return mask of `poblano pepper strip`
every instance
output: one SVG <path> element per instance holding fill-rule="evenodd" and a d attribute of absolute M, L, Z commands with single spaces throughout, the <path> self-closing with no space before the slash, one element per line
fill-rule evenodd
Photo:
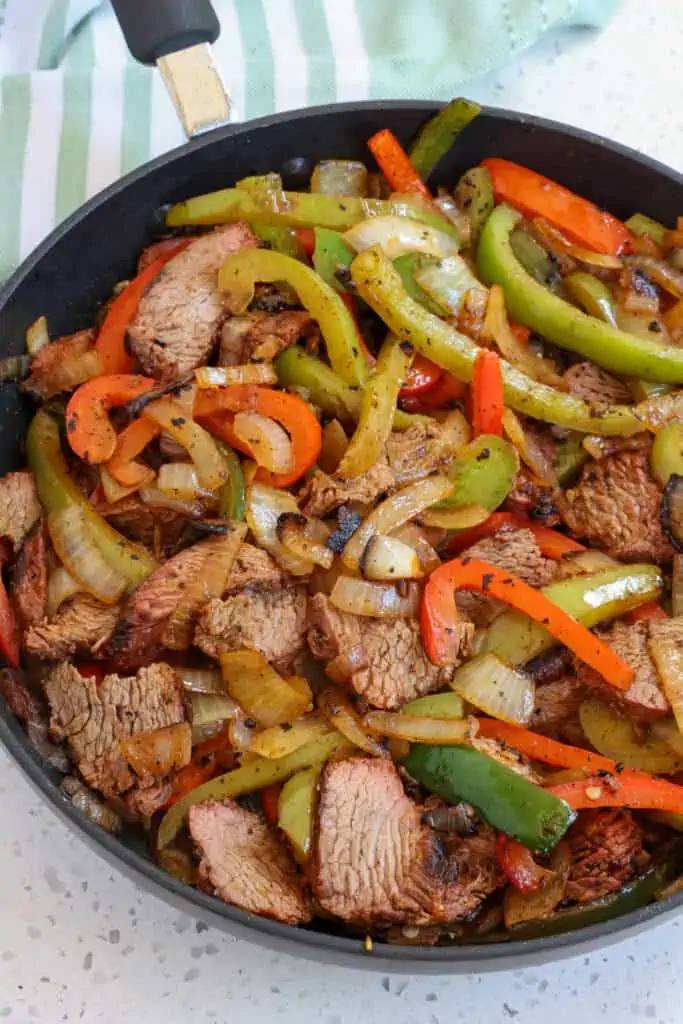
<path fill-rule="evenodd" d="M 322 227 L 344 232 L 362 220 L 376 216 L 397 215 L 429 225 L 448 235 L 459 243 L 460 237 L 454 225 L 436 211 L 401 197 L 384 200 L 347 196 L 334 196 L 317 193 L 274 191 L 261 192 L 257 189 L 231 188 L 188 199 L 172 207 L 167 213 L 166 222 L 169 227 L 230 223 L 242 220 L 252 224 L 283 225 L 293 227 Z"/>
<path fill-rule="evenodd" d="M 510 316 L 554 343 L 577 353 L 612 372 L 642 379 L 672 383 L 683 383 L 683 349 L 644 340 L 592 317 L 554 295 L 530 276 L 515 257 L 509 237 L 522 216 L 519 212 L 503 204 L 494 209 L 483 230 L 477 253 L 478 266 L 486 283 L 500 285 L 504 290 L 506 306 Z"/>
<path fill-rule="evenodd" d="M 243 312 L 253 297 L 255 284 L 259 282 L 285 282 L 295 290 L 302 304 L 317 321 L 324 339 L 329 360 L 335 372 L 348 384 L 358 386 L 366 381 L 368 374 L 367 362 L 358 344 L 357 327 L 348 309 L 337 293 L 309 267 L 292 258 L 276 252 L 259 249 L 246 249 L 229 256 L 219 271 L 218 280 L 219 288 L 228 294 L 228 302 L 233 312 Z"/>
<path fill-rule="evenodd" d="M 356 256 L 351 268 L 353 280 L 358 292 L 384 321 L 392 332 L 403 340 L 408 341 L 422 354 L 467 383 L 472 379 L 474 363 L 481 349 L 470 339 L 439 318 L 429 313 L 408 296 L 395 269 L 380 249 L 371 248 Z M 642 429 L 642 423 L 628 406 L 605 406 L 598 410 L 595 405 L 537 382 L 501 359 L 506 404 L 517 411 L 547 422 L 586 433 L 602 435 L 631 435 Z"/>
<path fill-rule="evenodd" d="M 538 853 L 547 854 L 560 840 L 576 816 L 568 804 L 486 755 L 466 746 L 448 746 L 413 744 L 403 764 L 408 773 L 420 784 L 450 804 L 466 799 L 490 825 Z"/>

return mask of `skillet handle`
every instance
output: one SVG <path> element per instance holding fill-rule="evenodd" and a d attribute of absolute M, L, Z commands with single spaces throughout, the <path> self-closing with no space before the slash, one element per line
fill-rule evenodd
<path fill-rule="evenodd" d="M 187 136 L 191 138 L 230 121 L 231 101 L 214 61 L 211 46 L 220 34 L 220 26 L 210 0 L 111 0 L 130 51 L 134 58 L 144 64 L 158 66 Z"/>
<path fill-rule="evenodd" d="M 198 44 L 215 42 L 220 33 L 220 25 L 210 0 L 112 0 L 112 5 L 131 53 L 136 60 L 144 64 L 153 65 L 162 57 Z"/>

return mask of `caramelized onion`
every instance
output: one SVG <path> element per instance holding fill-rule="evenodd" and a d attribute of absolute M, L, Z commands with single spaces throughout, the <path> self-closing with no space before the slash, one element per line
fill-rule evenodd
<path fill-rule="evenodd" d="M 325 686 L 317 693 L 317 703 L 322 713 L 331 725 L 335 728 L 355 746 L 371 755 L 379 757 L 387 757 L 388 753 L 385 748 L 363 724 L 346 693 L 342 689 L 331 686 Z"/>
<path fill-rule="evenodd" d="M 370 582 L 341 575 L 337 580 L 330 595 L 330 600 L 333 605 L 342 611 L 362 616 L 380 618 L 415 617 L 419 609 L 419 590 L 414 584 L 407 586 L 405 596 L 401 595 L 395 586 Z"/>
<path fill-rule="evenodd" d="M 301 677 L 284 678 L 272 667 L 260 653 L 248 650 L 223 653 L 220 658 L 223 676 L 228 692 L 249 717 L 266 727 L 293 722 L 312 709 L 313 701 L 310 688 L 306 680 Z"/>
<path fill-rule="evenodd" d="M 192 732 L 189 723 L 183 722 L 152 731 L 135 733 L 121 742 L 121 752 L 139 777 L 147 775 L 162 777 L 187 765 L 191 759 L 192 741 Z"/>

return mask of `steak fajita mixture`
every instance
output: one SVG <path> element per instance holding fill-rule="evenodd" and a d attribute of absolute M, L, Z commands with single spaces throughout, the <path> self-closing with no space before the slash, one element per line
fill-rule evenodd
<path fill-rule="evenodd" d="M 307 192 L 288 192 L 277 173 L 260 174 L 170 208 L 165 235 L 138 255 L 137 272 L 117 286 L 85 330 L 51 340 L 44 316 L 27 329 L 27 354 L 0 361 L 0 379 L 15 383 L 34 406 L 23 467 L 0 478 L 0 691 L 42 756 L 63 775 L 63 797 L 106 830 L 145 829 L 152 857 L 170 874 L 250 913 L 300 927 L 312 921 L 380 941 L 430 944 L 540 936 L 617 916 L 679 888 L 683 786 L 683 217 L 668 227 L 638 212 L 624 222 L 529 168 L 493 156 L 465 172 L 451 189 L 425 184 L 478 109 L 455 99 L 425 125 L 406 151 L 388 130 L 368 140 L 373 163 L 329 158 L 316 166 Z"/>

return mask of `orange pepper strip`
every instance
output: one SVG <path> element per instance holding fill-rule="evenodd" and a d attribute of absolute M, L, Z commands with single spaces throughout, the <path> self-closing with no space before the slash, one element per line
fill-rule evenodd
<path fill-rule="evenodd" d="M 104 374 L 123 374 L 130 373 L 134 366 L 134 361 L 126 350 L 125 343 L 126 330 L 136 315 L 139 303 L 148 286 L 165 264 L 173 258 L 189 244 L 190 240 L 185 239 L 163 252 L 128 284 L 112 303 L 95 342 L 95 349 L 99 354 Z"/>
<path fill-rule="evenodd" d="M 585 769 L 615 773 L 617 769 L 616 762 L 599 754 L 563 743 L 535 733 L 527 729 L 497 720 L 486 718 L 478 718 L 478 736 L 500 741 L 532 759 L 555 767 L 573 769 Z"/>
<path fill-rule="evenodd" d="M 372 153 L 380 169 L 395 192 L 404 193 L 417 193 L 426 198 L 431 198 L 431 193 L 410 160 L 407 154 L 392 132 L 388 128 L 378 132 L 368 140 L 368 147 Z"/>
<path fill-rule="evenodd" d="M 446 666 L 452 664 L 457 654 L 458 639 L 456 627 L 460 616 L 455 603 L 455 590 L 475 591 L 497 599 L 523 613 L 542 625 L 561 643 L 565 645 L 616 689 L 627 689 L 634 679 L 634 670 L 611 648 L 542 594 L 517 578 L 482 560 L 465 556 L 443 564 L 431 573 L 424 592 L 421 607 L 421 621 L 423 640 L 428 656 L 435 665 Z"/>
<path fill-rule="evenodd" d="M 303 250 L 308 258 L 312 259 L 315 249 L 316 242 L 315 238 L 315 234 L 312 228 L 304 228 L 295 229 L 296 237 Z"/>
<path fill-rule="evenodd" d="M 559 784 L 547 789 L 577 810 L 600 807 L 626 807 L 644 810 L 656 810 L 683 815 L 683 787 L 667 781 L 638 772 L 625 772 L 618 776 L 614 776 L 607 779 L 600 776 Z"/>
<path fill-rule="evenodd" d="M 399 398 L 404 399 L 430 391 L 439 383 L 444 375 L 444 370 L 425 357 L 417 353 L 409 370 L 404 384 L 399 393 Z"/>
<path fill-rule="evenodd" d="M 446 550 L 450 555 L 457 555 L 479 541 L 496 534 L 503 528 L 528 529 L 533 533 L 542 554 L 557 561 L 561 560 L 565 555 L 585 550 L 583 545 L 559 532 L 544 526 L 536 524 L 521 513 L 501 512 L 494 512 L 482 523 L 463 531 L 449 541 Z"/>
<path fill-rule="evenodd" d="M 277 825 L 278 819 L 278 804 L 279 798 L 282 788 L 282 784 L 276 783 L 261 790 L 261 797 L 264 813 L 268 821 L 273 825 Z"/>
<path fill-rule="evenodd" d="M 482 350 L 475 360 L 472 385 L 473 431 L 475 437 L 481 434 L 491 434 L 501 436 L 503 432 L 502 419 L 504 408 L 504 392 L 500 358 L 494 351 Z"/>
<path fill-rule="evenodd" d="M 253 411 L 276 420 L 289 433 L 292 443 L 294 466 L 290 473 L 274 474 L 259 468 L 258 479 L 275 487 L 288 487 L 302 476 L 316 461 L 322 446 L 322 432 L 319 422 L 309 405 L 298 396 L 264 387 L 249 385 L 235 385 L 229 387 L 203 390 L 198 393 L 194 410 L 195 418 L 202 419 L 207 429 L 247 455 L 253 455 L 248 445 L 236 436 L 232 428 L 232 414 L 239 411 Z"/>
<path fill-rule="evenodd" d="M 492 181 L 496 202 L 505 202 L 516 208 L 529 217 L 541 216 L 563 231 L 574 241 L 594 251 L 614 255 L 629 250 L 634 236 L 625 225 L 615 217 L 584 198 L 530 169 L 507 160 L 496 158 L 487 158 L 481 164 L 488 169 Z"/>
<path fill-rule="evenodd" d="M 652 601 L 643 604 L 629 611 L 622 617 L 624 622 L 631 624 L 641 621 L 646 621 L 662 619 L 668 619 L 669 617 L 665 610 L 656 602 Z"/>
<path fill-rule="evenodd" d="M 196 764 L 192 762 L 179 770 L 175 778 L 171 798 L 159 809 L 166 809 L 187 793 L 213 778 L 222 771 L 214 757 L 209 757 L 205 764 Z"/>
<path fill-rule="evenodd" d="M 536 891 L 542 883 L 544 872 L 535 861 L 530 850 L 517 841 L 506 835 L 499 833 L 497 837 L 496 848 L 497 858 L 501 868 L 508 879 L 519 891 L 524 892 Z"/>
<path fill-rule="evenodd" d="M 400 396 L 402 409 L 407 412 L 426 413 L 437 410 L 449 409 L 453 407 L 454 403 L 461 403 L 467 398 L 468 386 L 448 372 L 444 372 L 439 381 L 427 391 L 404 398 L 402 394 Z"/>
<path fill-rule="evenodd" d="M 107 469 L 117 482 L 128 487 L 137 487 L 149 482 L 155 475 L 152 469 L 135 459 L 152 440 L 161 433 L 161 428 L 150 420 L 141 417 L 128 425 L 118 436 L 116 449 L 114 454 L 107 464 Z"/>
<path fill-rule="evenodd" d="M 98 464 L 110 460 L 117 449 L 117 436 L 108 418 L 108 410 L 121 406 L 158 386 L 154 379 L 135 375 L 115 374 L 95 378 L 81 385 L 70 398 L 66 412 L 66 432 L 72 450 L 87 463 Z"/>

